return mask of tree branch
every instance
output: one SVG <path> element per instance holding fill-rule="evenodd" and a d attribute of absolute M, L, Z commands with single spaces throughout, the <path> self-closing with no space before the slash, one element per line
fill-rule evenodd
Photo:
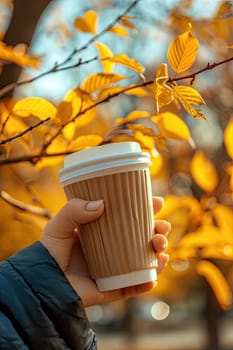
<path fill-rule="evenodd" d="M 16 0 L 11 2 L 14 7 L 9 25 L 5 35 L 4 40 L 8 45 L 14 46 L 22 42 L 28 45 L 30 45 L 35 29 L 41 15 L 51 1 L 52 0 L 42 0 L 38 1 L 24 0 Z M 5 95 L 9 92 L 8 97 L 10 97 L 10 92 L 14 90 L 15 83 L 11 84 L 12 81 L 15 82 L 18 80 L 23 68 L 17 65 L 9 64 L 10 65 L 5 65 L 1 75 L 0 84 L 0 92 L 2 88 L 5 90 Z M 10 90 L 9 85 L 12 85 Z M 6 89 L 3 87 L 9 87 Z M 3 15 L 1 12 L 1 16 Z"/>
<path fill-rule="evenodd" d="M 3 145 L 16 139 L 23 136 L 27 133 L 31 131 L 44 123 L 50 120 L 52 118 L 48 117 L 46 119 L 42 120 L 41 120 L 37 123 L 29 127 L 23 131 L 17 134 L 6 139 L 0 141 L 0 145 Z"/>
<path fill-rule="evenodd" d="M 2 165 L 6 165 L 18 163 L 23 162 L 29 162 L 36 163 L 39 159 L 43 158 L 52 157 L 56 157 L 65 156 L 70 154 L 74 152 L 72 151 L 63 151 L 65 152 L 49 153 L 45 153 L 41 154 L 41 152 L 36 154 L 24 155 L 16 157 L 0 159 L 0 166 Z"/>
<path fill-rule="evenodd" d="M 89 40 L 86 44 L 85 44 L 79 49 L 74 53 L 78 53 L 82 51 L 88 47 L 89 45 L 95 41 L 104 34 L 112 28 L 120 19 L 128 14 L 141 0 L 134 0 L 123 12 L 123 13 L 116 18 L 107 26 L 100 32 Z"/>
<path fill-rule="evenodd" d="M 209 64 L 209 63 L 203 68 L 193 73 L 186 75 L 178 77 L 173 78 L 169 78 L 166 83 L 171 83 L 182 80 L 186 80 L 189 79 L 194 80 L 196 76 L 206 71 L 211 70 L 219 66 L 229 62 L 232 61 L 233 61 L 233 56 L 227 59 L 217 62 L 212 63 L 214 64 Z M 153 79 L 152 81 L 147 81 L 137 85 L 137 86 L 125 88 L 124 93 L 125 91 L 133 89 L 137 87 L 144 87 L 150 85 L 154 83 Z"/>
<path fill-rule="evenodd" d="M 222 61 L 212 63 L 214 64 L 209 64 L 209 63 L 203 68 L 191 74 L 188 74 L 188 75 L 175 78 L 168 78 L 170 79 L 166 82 L 168 83 L 172 83 L 170 82 L 176 81 L 190 79 L 192 80 L 195 79 L 196 76 L 206 71 L 211 70 L 217 67 L 218 66 L 222 65 L 231 61 L 233 61 L 233 57 L 231 57 Z"/>
<path fill-rule="evenodd" d="M 84 114 L 88 111 L 94 108 L 103 103 L 107 102 L 123 93 L 139 87 L 145 87 L 153 84 L 155 82 L 153 81 L 147 81 L 137 85 L 127 87 L 113 94 L 108 96 L 102 100 L 98 101 L 97 102 L 82 110 L 75 116 L 69 121 L 62 125 L 50 139 L 46 143 L 40 153 L 36 154 L 28 155 L 7 159 L 0 159 L 0 165 L 10 164 L 15 163 L 26 161 L 36 162 L 43 157 L 47 157 L 62 156 L 72 153 L 67 151 L 56 153 L 51 154 L 47 154 L 46 149 L 52 142 L 62 131 L 64 127 L 70 123 L 75 121 L 78 117 Z M 203 72 L 214 68 L 228 62 L 233 61 L 233 56 L 227 59 L 216 63 L 210 64 L 209 63 L 203 68 L 191 74 L 176 78 L 169 78 L 167 83 L 171 83 L 180 80 L 190 79 L 194 79 L 197 75 Z"/>
<path fill-rule="evenodd" d="M 61 71 L 79 67 L 80 65 L 88 63 L 98 59 L 98 57 L 95 57 L 91 59 L 86 61 L 82 61 L 81 57 L 77 63 L 73 64 L 74 65 L 66 66 L 64 68 L 64 65 L 71 61 L 72 58 L 78 53 L 88 48 L 88 46 L 98 39 L 104 34 L 112 28 L 117 22 L 134 8 L 140 0 L 134 0 L 129 6 L 108 25 L 100 32 L 87 41 L 83 46 L 78 49 L 74 49 L 70 55 L 65 59 L 61 62 L 56 64 L 51 68 L 44 72 L 33 78 L 21 81 L 8 84 L 0 89 L 0 97 L 2 97 L 13 90 L 17 87 L 30 83 L 31 83 L 47 75 L 52 73 L 56 73 Z"/>
<path fill-rule="evenodd" d="M 42 208 L 29 204 L 27 204 L 12 197 L 10 194 L 3 190 L 0 191 L 0 196 L 5 202 L 18 209 L 25 212 L 44 217 L 50 219 L 52 218 L 52 215 L 47 208 Z"/>
<path fill-rule="evenodd" d="M 127 87 L 118 92 L 111 95 L 108 95 L 105 99 L 98 101 L 90 106 L 86 108 L 81 111 L 69 121 L 68 121 L 60 127 L 57 131 L 51 138 L 43 147 L 42 152 L 46 151 L 46 149 L 58 135 L 62 132 L 63 128 L 69 124 L 70 123 L 75 121 L 78 117 L 82 115 L 101 104 L 106 102 L 113 98 L 118 96 L 121 94 L 131 90 L 138 87 L 144 87 L 150 85 L 154 83 L 154 81 L 149 81 L 133 86 Z M 211 66 L 208 62 L 207 66 L 199 70 L 192 74 L 177 78 L 169 78 L 167 82 L 167 83 L 171 83 L 178 80 L 189 79 L 194 79 L 196 75 L 197 75 L 203 72 L 214 68 L 225 63 L 233 60 L 233 57 L 227 59 L 220 62 L 211 64 Z"/>

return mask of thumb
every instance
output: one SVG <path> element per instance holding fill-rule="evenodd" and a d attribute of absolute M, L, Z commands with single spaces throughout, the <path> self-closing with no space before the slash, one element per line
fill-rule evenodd
<path fill-rule="evenodd" d="M 104 205 L 103 200 L 92 201 L 88 201 L 76 198 L 69 201 L 67 203 L 48 223 L 45 227 L 42 235 L 40 240 L 42 244 L 46 247 L 49 252 L 55 259 L 62 269 L 67 265 L 71 252 L 73 244 L 74 238 L 74 229 L 78 227 L 80 223 L 81 224 L 87 223 L 96 220 L 103 213 L 104 209 Z"/>
<path fill-rule="evenodd" d="M 103 213 L 104 207 L 103 200 L 91 201 L 87 201 L 80 199 L 76 198 L 69 201 L 56 215 L 47 225 L 44 230 L 44 234 L 55 238 L 64 239 L 70 238 L 73 234 L 74 229 L 81 224 L 87 223 L 95 220 Z"/>

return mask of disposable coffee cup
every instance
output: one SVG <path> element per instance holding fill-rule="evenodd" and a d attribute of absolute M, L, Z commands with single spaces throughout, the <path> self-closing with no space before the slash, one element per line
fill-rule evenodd
<path fill-rule="evenodd" d="M 152 245 L 153 225 L 153 212 L 151 182 L 149 170 L 150 160 L 149 154 L 142 152 L 139 144 L 135 142 L 123 142 L 103 145 L 73 153 L 65 158 L 63 168 L 60 172 L 60 180 L 65 192 L 67 199 L 78 198 L 91 201 L 103 199 L 105 207 L 104 213 L 95 221 L 80 226 L 80 241 L 90 274 L 95 281 L 100 291 L 106 291 L 140 284 L 151 281 L 155 281 L 157 277 L 156 271 L 157 261 Z"/>

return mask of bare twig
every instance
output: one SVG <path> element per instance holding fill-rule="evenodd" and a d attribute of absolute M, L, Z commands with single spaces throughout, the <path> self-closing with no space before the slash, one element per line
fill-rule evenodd
<path fill-rule="evenodd" d="M 23 136 L 34 129 L 46 122 L 50 120 L 51 118 L 49 117 L 45 118 L 47 119 L 41 120 L 35 124 L 29 127 L 23 131 L 17 134 L 6 139 L 0 141 L 0 145 L 2 145 L 12 141 Z"/>
<path fill-rule="evenodd" d="M 73 153 L 73 151 L 63 151 L 65 152 L 46 153 L 46 152 L 41 154 L 41 152 L 40 152 L 36 154 L 25 155 L 16 157 L 8 158 L 10 159 L 6 158 L 0 159 L 0 166 L 2 165 L 6 165 L 18 163 L 23 162 L 30 162 L 35 163 L 42 158 L 53 157 L 61 157 Z"/>
<path fill-rule="evenodd" d="M 103 103 L 107 102 L 123 93 L 139 87 L 145 87 L 153 84 L 155 82 L 153 81 L 147 81 L 140 84 L 124 88 L 117 92 L 113 94 L 108 96 L 102 100 L 98 101 L 91 105 L 81 111 L 76 115 L 69 121 L 62 125 L 56 132 L 47 142 L 43 147 L 41 153 L 22 156 L 8 159 L 0 159 L 0 165 L 10 164 L 15 163 L 26 161 L 36 162 L 40 159 L 46 157 L 53 157 L 64 156 L 73 152 L 62 152 L 50 154 L 49 155 L 46 151 L 47 148 L 56 137 L 60 134 L 64 127 L 70 123 L 75 121 L 78 117 L 84 114 L 88 111 L 94 108 Z M 191 74 L 180 77 L 174 78 L 169 78 L 167 83 L 171 83 L 179 80 L 192 79 L 197 75 L 203 72 L 214 68 L 228 62 L 233 61 L 233 56 L 227 59 L 216 63 L 210 64 L 199 70 Z"/>
<path fill-rule="evenodd" d="M 6 202 L 12 206 L 22 211 L 36 215 L 44 217 L 50 219 L 52 218 L 52 215 L 47 208 L 42 208 L 29 204 L 25 203 L 14 198 L 8 193 L 6 191 L 2 190 L 0 192 L 0 197 Z"/>
<path fill-rule="evenodd" d="M 89 63 L 97 59 L 96 57 L 86 61 L 82 61 L 80 58 L 75 64 L 69 66 L 65 66 L 75 55 L 88 48 L 90 44 L 91 44 L 112 28 L 119 20 L 130 12 L 141 0 L 134 0 L 128 7 L 109 24 L 104 29 L 87 41 L 84 45 L 77 49 L 75 48 L 69 56 L 59 63 L 56 63 L 53 67 L 42 73 L 30 79 L 24 80 L 17 82 L 11 83 L 3 87 L 0 91 L 0 97 L 2 97 L 9 92 L 22 85 L 28 84 L 33 82 L 47 75 L 52 73 L 56 73 L 60 71 L 66 70 L 79 67 L 81 65 Z"/>
<path fill-rule="evenodd" d="M 112 28 L 121 18 L 125 16 L 138 4 L 140 0 L 134 0 L 123 12 L 101 31 L 90 39 L 87 43 L 86 43 L 79 49 L 74 53 L 78 53 L 84 50 L 85 49 L 92 43 L 98 39 L 104 34 Z"/>
<path fill-rule="evenodd" d="M 0 97 L 3 97 L 4 96 L 9 92 L 13 91 L 18 85 L 18 83 L 17 82 L 13 82 L 13 83 L 8 84 L 4 86 L 4 87 L 0 89 Z"/>
<path fill-rule="evenodd" d="M 173 78 L 169 78 L 166 83 L 172 83 L 177 81 L 191 79 L 191 83 L 192 82 L 195 80 L 196 76 L 206 71 L 211 70 L 219 66 L 229 62 L 232 61 L 233 61 L 233 57 L 228 57 L 230 58 L 217 62 L 212 63 L 214 64 L 209 64 L 209 63 L 203 68 L 193 73 L 186 75 L 178 77 Z M 147 81 L 137 85 L 137 86 L 132 87 L 132 86 L 125 89 L 124 92 L 128 90 L 135 89 L 133 88 L 140 87 L 144 87 L 150 85 L 154 83 L 153 79 L 152 81 Z"/>
<path fill-rule="evenodd" d="M 0 133 L 0 135 L 2 135 L 4 131 L 6 125 L 11 115 L 11 113 L 9 113 L 2 125 Z"/>
<path fill-rule="evenodd" d="M 203 68 L 191 74 L 189 74 L 185 76 L 174 78 L 175 79 L 169 78 L 170 79 L 166 82 L 170 83 L 174 81 L 184 80 L 189 79 L 194 80 L 196 76 L 206 71 L 211 70 L 217 67 L 218 66 L 222 65 L 231 61 L 233 61 L 233 57 L 231 57 L 222 61 L 212 63 L 214 64 L 209 64 L 209 63 Z"/>
<path fill-rule="evenodd" d="M 62 132 L 63 128 L 69 124 L 70 123 L 75 121 L 76 119 L 90 110 L 96 107 L 101 104 L 106 102 L 113 98 L 118 96 L 121 94 L 138 87 L 144 87 L 150 85 L 154 83 L 154 81 L 148 81 L 143 83 L 125 88 L 113 94 L 108 96 L 102 100 L 98 101 L 90 106 L 89 106 L 81 111 L 70 120 L 63 124 L 51 138 L 43 147 L 42 151 L 43 153 L 46 149 L 58 135 Z M 188 79 L 192 78 L 193 80 L 195 76 L 205 71 L 212 69 L 216 67 L 232 60 L 233 60 L 233 57 L 230 58 L 225 60 L 217 63 L 213 63 L 212 65 L 209 64 L 205 67 L 200 70 L 199 70 L 192 74 L 177 78 L 169 78 L 168 82 L 166 83 L 171 83 L 178 80 Z"/>
<path fill-rule="evenodd" d="M 79 67 L 79 66 L 90 63 L 98 59 L 98 55 L 94 57 L 84 61 L 81 59 L 78 60 L 78 62 L 68 66 L 57 68 L 55 69 L 54 67 L 51 69 L 38 75 L 35 77 L 25 80 L 17 82 L 13 88 L 30 83 L 31 83 L 49 74 L 50 73 L 60 72 L 61 71 L 68 70 Z M 11 91 L 11 89 L 4 92 L 6 93 L 10 91 Z M 2 97 L 1 93 L 1 89 L 0 92 L 0 97 Z M 57 65 L 56 67 L 58 67 Z"/>

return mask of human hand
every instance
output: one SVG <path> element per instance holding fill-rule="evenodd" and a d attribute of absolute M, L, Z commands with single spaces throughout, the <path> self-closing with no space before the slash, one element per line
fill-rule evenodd
<path fill-rule="evenodd" d="M 78 228 L 79 224 L 87 223 L 95 220 L 100 217 L 104 210 L 104 205 L 102 200 L 96 201 L 87 201 L 79 199 L 73 199 L 68 202 L 46 226 L 40 240 L 50 253 L 63 271 L 66 277 L 74 289 L 80 297 L 85 307 L 93 305 L 105 303 L 136 295 L 150 290 L 156 285 L 156 281 L 145 283 L 135 286 L 118 289 L 110 291 L 100 292 L 95 283 L 90 277 L 85 259 L 83 255 L 78 235 Z M 158 259 L 158 265 L 157 272 L 160 273 L 166 265 L 169 259 L 168 255 L 164 253 L 167 247 L 167 240 L 166 236 L 170 230 L 171 226 L 169 222 L 162 220 L 155 220 L 154 233 L 152 240 L 153 246 Z M 163 199 L 159 197 L 153 197 L 154 213 L 159 212 L 163 206 Z"/>

